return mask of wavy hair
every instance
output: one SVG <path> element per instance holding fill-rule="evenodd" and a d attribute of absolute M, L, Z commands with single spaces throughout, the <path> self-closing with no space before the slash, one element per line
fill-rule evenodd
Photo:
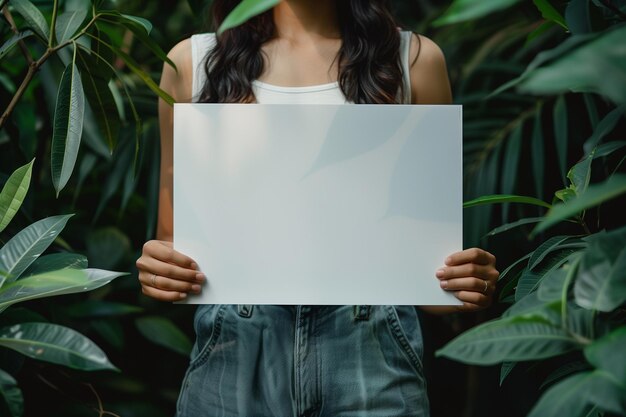
<path fill-rule="evenodd" d="M 342 0 L 336 2 L 342 40 L 342 45 L 337 56 L 339 85 L 347 100 L 359 104 L 389 104 L 398 102 L 398 97 L 402 97 L 402 67 L 400 57 L 400 33 L 390 11 L 390 0 Z M 215 47 L 208 53 L 205 63 L 206 81 L 199 98 L 199 102 L 228 103 L 251 103 L 256 101 L 252 88 L 252 82 L 262 75 L 264 67 L 264 60 L 261 45 L 275 37 L 275 26 L 271 9 L 249 20 L 238 27 L 228 30 L 217 36 Z M 216 29 L 240 1 L 238 0 L 215 0 L 212 6 L 213 24 Z"/>

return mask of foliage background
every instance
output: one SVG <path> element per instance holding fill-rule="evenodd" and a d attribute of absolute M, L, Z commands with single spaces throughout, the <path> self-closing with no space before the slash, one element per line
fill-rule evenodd
<path fill-rule="evenodd" d="M 50 144 L 56 89 L 64 66 L 59 59 L 50 60 L 41 70 L 0 135 L 0 185 L 14 169 L 36 157 L 31 190 L 19 214 L 0 237 L 5 242 L 8 237 L 36 219 L 59 213 L 76 213 L 54 250 L 68 248 L 86 254 L 92 267 L 134 272 L 90 293 L 42 300 L 14 308 L 1 318 L 7 324 L 16 316 L 31 315 L 79 330 L 100 345 L 122 373 L 104 372 L 85 373 L 28 361 L 6 349 L 0 349 L 0 363 L 17 378 L 25 398 L 27 416 L 89 416 L 105 410 L 123 416 L 172 416 L 193 333 L 191 326 L 194 306 L 160 304 L 141 295 L 133 265 L 144 241 L 154 236 L 158 179 L 158 141 L 156 97 L 122 60 L 115 61 L 143 123 L 137 167 L 133 166 L 135 124 L 127 98 L 122 98 L 124 113 L 118 143 L 111 155 L 91 116 L 86 116 L 81 150 L 73 177 L 57 199 L 50 176 Z M 465 130 L 465 199 L 504 192 L 534 196 L 550 202 L 554 191 L 563 188 L 567 169 L 583 157 L 583 144 L 605 114 L 614 108 L 614 104 L 596 94 L 571 93 L 559 99 L 553 96 L 535 97 L 511 89 L 493 98 L 485 99 L 493 90 L 521 74 L 538 53 L 559 45 L 569 35 L 557 24 L 544 25 L 531 41 L 528 36 L 546 21 L 533 2 L 496 1 L 503 9 L 491 15 L 441 27 L 432 23 L 452 4 L 450 0 L 393 0 L 395 12 L 403 26 L 432 37 L 445 52 L 456 102 L 464 104 Z M 482 321 L 499 316 L 507 307 L 502 303 L 481 314 L 440 317 L 423 316 L 422 324 L 426 340 L 426 368 L 433 416 L 524 416 L 537 400 L 546 371 L 540 367 L 515 372 L 500 388 L 500 367 L 469 367 L 434 355 L 435 351 L 461 332 Z M 477 207 L 465 210 L 465 246 L 479 245 L 497 254 L 499 270 L 536 248 L 547 236 L 529 237 L 530 227 L 486 238 L 490 229 L 516 219 L 544 214 L 540 209 L 518 205 Z M 109 4 L 121 12 L 146 18 L 153 23 L 152 37 L 165 51 L 190 34 L 209 29 L 205 1 L 146 2 L 132 0 Z M 164 64 L 126 30 L 118 27 L 110 32 L 111 40 L 134 57 L 156 81 Z M 0 62 L 0 107 L 5 108 L 26 67 L 18 48 Z M 621 197 L 602 210 L 602 227 L 610 229 L 623 225 L 622 217 L 615 214 L 625 201 Z M 564 117 L 568 132 L 565 153 L 555 139 L 555 121 Z M 606 140 L 622 140 L 624 121 L 620 117 Z M 49 17 L 52 2 L 42 0 L 33 2 Z M 621 164 L 618 153 L 602 165 L 613 168 Z M 9 29 L 2 20 L 0 32 L 5 40 Z M 592 15 L 594 21 L 604 22 L 606 15 Z M 562 13 L 567 2 L 554 2 Z M 624 17 L 614 13 L 611 19 L 624 21 Z"/>

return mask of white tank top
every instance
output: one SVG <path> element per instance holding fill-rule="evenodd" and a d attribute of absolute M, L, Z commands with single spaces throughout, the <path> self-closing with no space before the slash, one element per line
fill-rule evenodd
<path fill-rule="evenodd" d="M 348 103 L 339 86 L 338 82 L 310 86 L 292 87 L 278 86 L 255 80 L 252 86 L 253 92 L 259 104 L 344 104 Z M 203 33 L 191 36 L 192 64 L 193 77 L 192 86 L 192 101 L 196 102 L 200 96 L 202 88 L 206 80 L 205 68 L 204 63 L 207 55 L 214 46 L 216 41 L 214 33 Z M 404 90 L 401 102 L 405 104 L 411 104 L 409 69 L 409 57 L 410 43 L 412 32 L 408 31 L 401 31 L 401 59 L 403 74 L 403 82 Z"/>

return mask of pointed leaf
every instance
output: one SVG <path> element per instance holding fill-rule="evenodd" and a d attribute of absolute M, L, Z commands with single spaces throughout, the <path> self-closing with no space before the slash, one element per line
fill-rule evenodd
<path fill-rule="evenodd" d="M 563 378 L 578 372 L 591 370 L 593 368 L 586 361 L 582 360 L 575 360 L 577 361 L 568 362 L 555 370 L 556 371 L 551 372 L 541 385 L 539 389 L 544 389 L 545 387 L 550 385 L 563 379 Z"/>
<path fill-rule="evenodd" d="M 467 364 L 490 365 L 507 361 L 518 361 L 542 359 L 559 355 L 578 348 L 576 340 L 541 316 L 533 315 L 517 316 L 490 321 L 474 328 L 462 334 L 450 342 L 436 353 L 436 356 L 444 356 Z"/>
<path fill-rule="evenodd" d="M 7 53 L 11 51 L 14 46 L 21 40 L 33 35 L 34 33 L 30 30 L 25 30 L 14 35 L 5 42 L 0 49 L 0 59 L 2 59 Z"/>
<path fill-rule="evenodd" d="M 249 19 L 270 9 L 280 2 L 280 0 L 242 0 L 224 20 L 216 33 L 220 34 L 226 30 L 237 26 L 245 22 Z"/>
<path fill-rule="evenodd" d="M 0 369 L 0 397 L 2 397 L 7 406 L 10 413 L 11 413 L 11 417 L 20 417 L 23 415 L 24 407 L 24 401 L 22 393 L 16 381 L 11 374 Z"/>
<path fill-rule="evenodd" d="M 6 243 L 0 250 L 0 270 L 6 273 L 6 283 L 10 283 L 19 278 L 23 271 L 35 261 L 48 247 L 56 238 L 65 226 L 68 220 L 73 215 L 60 215 L 46 218 L 32 224 L 21 231 Z M 2 281 L 0 278 L 0 285 Z"/>
<path fill-rule="evenodd" d="M 604 182 L 591 185 L 584 193 L 574 198 L 567 202 L 553 206 L 546 215 L 544 220 L 536 226 L 533 232 L 535 234 L 545 230 L 560 222 L 576 215 L 582 211 L 596 206 L 602 203 L 618 196 L 626 192 L 626 174 L 615 174 Z"/>
<path fill-rule="evenodd" d="M 42 256 L 37 259 L 23 272 L 22 277 L 30 276 L 49 272 L 62 269 L 85 269 L 88 265 L 87 257 L 83 255 L 71 253 L 64 252 L 60 253 L 56 253 Z"/>
<path fill-rule="evenodd" d="M 115 278 L 128 274 L 117 272 L 94 269 L 86 269 L 82 270 L 72 269 L 61 269 L 63 270 L 53 271 L 23 278 L 17 281 L 4 286 L 0 291 L 0 312 L 13 304 L 27 300 L 58 295 L 89 291 L 100 287 L 108 283 Z"/>
<path fill-rule="evenodd" d="M 73 170 L 79 149 L 83 127 L 84 107 L 84 93 L 81 78 L 76 65 L 76 49 L 73 60 L 66 68 L 61 78 L 55 107 L 53 135 L 51 153 L 51 166 L 53 183 L 58 195 L 67 183 Z"/>
<path fill-rule="evenodd" d="M 525 218 L 506 224 L 500 226 L 495 228 L 489 232 L 486 236 L 492 236 L 504 232 L 508 231 L 520 226 L 528 224 L 537 223 L 541 221 L 544 217 L 533 217 L 531 218 Z"/>
<path fill-rule="evenodd" d="M 626 141 L 613 141 L 600 145 L 597 147 L 594 155 L 594 159 L 607 156 L 620 149 L 626 146 Z"/>
<path fill-rule="evenodd" d="M 185 334 L 168 319 L 161 317 L 151 317 L 149 316 L 136 319 L 135 323 L 139 331 L 148 339 L 154 343 L 181 354 L 188 357 L 192 347 L 192 344 Z"/>
<path fill-rule="evenodd" d="M 589 237 L 589 246 L 582 257 L 574 290 L 575 299 L 577 304 L 585 308 L 608 312 L 618 307 L 626 302 L 626 227 L 606 233 L 600 233 Z"/>
<path fill-rule="evenodd" d="M 538 9 L 541 11 L 542 15 L 546 20 L 551 21 L 556 23 L 562 27 L 566 30 L 569 30 L 566 22 L 564 18 L 552 5 L 548 0 L 533 0 Z"/>
<path fill-rule="evenodd" d="M 438 26 L 460 22 L 473 19 L 477 19 L 484 16 L 509 7 L 517 3 L 520 0 L 492 0 L 488 1 L 474 0 L 455 0 L 442 16 L 433 22 L 433 26 Z"/>
<path fill-rule="evenodd" d="M 549 208 L 553 206 L 541 200 L 531 197 L 515 195 L 505 195 L 501 194 L 499 195 L 493 195 L 483 196 L 470 201 L 464 202 L 463 207 L 466 208 L 482 205 L 488 204 L 503 203 L 519 203 L 530 204 L 544 207 Z"/>
<path fill-rule="evenodd" d="M 0 345 L 17 351 L 28 357 L 85 371 L 102 370 L 106 369 L 113 370 L 118 370 L 109 360 L 104 352 L 92 341 L 76 331 L 66 327 L 49 323 L 22 323 L 0 329 Z"/>
<path fill-rule="evenodd" d="M 565 178 L 567 170 L 568 150 L 568 117 L 566 103 L 564 96 L 562 94 L 556 101 L 553 112 L 554 126 L 554 132 L 555 144 L 557 152 L 557 157 L 560 170 L 563 180 L 564 185 L 565 183 Z"/>
<path fill-rule="evenodd" d="M 89 11 L 87 7 L 81 8 L 65 12 L 58 16 L 55 26 L 56 38 L 59 44 L 64 42 L 72 38 L 80 28 L 86 17 Z M 87 6 L 87 2 L 80 2 L 86 6 Z"/>
<path fill-rule="evenodd" d="M 33 161 L 15 170 L 4 185 L 0 195 L 0 232 L 2 232 L 10 222 L 19 209 L 27 193 L 30 183 Z"/>
<path fill-rule="evenodd" d="M 44 39 L 48 39 L 50 35 L 49 27 L 47 21 L 37 7 L 27 0 L 10 0 L 10 3 L 14 8 L 25 20 L 29 27 L 30 27 Z"/>
<path fill-rule="evenodd" d="M 533 253 L 529 262 L 529 268 L 534 269 L 548 254 L 559 246 L 563 242 L 570 238 L 569 234 L 564 236 L 556 236 L 552 237 L 540 245 Z"/>
<path fill-rule="evenodd" d="M 501 364 L 500 377 L 500 386 L 501 386 L 512 370 L 513 370 L 517 363 L 515 362 L 505 362 Z"/>
<path fill-rule="evenodd" d="M 583 159 L 571 168 L 567 175 L 568 178 L 571 182 L 571 187 L 574 191 L 576 195 L 582 194 L 587 188 L 589 184 L 591 176 L 591 168 L 592 162 L 594 158 L 594 150 Z"/>
<path fill-rule="evenodd" d="M 584 147 L 585 152 L 588 153 L 596 147 L 608 134 L 612 132 L 620 120 L 624 117 L 625 111 L 625 106 L 618 106 L 606 115 L 598 124 L 590 138 L 585 142 Z"/>

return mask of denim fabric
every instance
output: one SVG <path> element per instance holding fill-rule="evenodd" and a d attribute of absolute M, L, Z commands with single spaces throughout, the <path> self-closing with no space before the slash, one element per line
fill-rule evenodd
<path fill-rule="evenodd" d="M 196 311 L 194 325 L 197 336 L 178 400 L 176 417 L 270 417 L 304 416 L 327 417 L 375 417 L 428 416 L 428 402 L 422 364 L 423 343 L 416 312 L 412 306 L 274 306 L 200 305 Z"/>

